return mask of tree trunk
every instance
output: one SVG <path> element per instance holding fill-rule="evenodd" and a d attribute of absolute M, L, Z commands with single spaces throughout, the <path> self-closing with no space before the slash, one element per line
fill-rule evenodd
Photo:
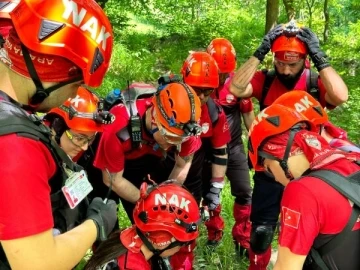
<path fill-rule="evenodd" d="M 293 0 L 283 0 L 284 5 L 288 20 L 289 21 L 294 18 L 296 17 L 296 12 L 295 1 Z"/>
<path fill-rule="evenodd" d="M 102 9 L 104 9 L 106 4 L 108 1 L 109 0 L 96 0 L 96 1 Z"/>
<path fill-rule="evenodd" d="M 323 9 L 325 20 L 323 36 L 324 43 L 326 43 L 328 39 L 329 35 L 330 21 L 330 17 L 328 9 L 328 0 L 325 0 L 324 3 L 324 11 Z"/>
<path fill-rule="evenodd" d="M 266 21 L 265 30 L 265 34 L 275 25 L 276 25 L 279 13 L 279 0 L 267 0 L 266 11 Z"/>

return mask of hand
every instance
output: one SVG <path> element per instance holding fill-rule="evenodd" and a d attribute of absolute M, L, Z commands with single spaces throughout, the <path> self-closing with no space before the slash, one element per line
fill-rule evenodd
<path fill-rule="evenodd" d="M 309 28 L 305 27 L 304 27 L 300 29 L 298 35 L 297 33 L 297 38 L 301 40 L 301 41 L 305 43 L 308 49 L 309 55 L 314 63 L 314 64 L 318 71 L 319 71 L 330 65 L 326 58 L 326 54 L 320 49 L 319 41 L 315 33 L 312 32 Z"/>
<path fill-rule="evenodd" d="M 209 192 L 205 195 L 205 198 L 204 198 L 209 210 L 215 210 L 218 206 L 220 203 L 220 196 L 222 189 L 223 188 L 216 187 L 212 184 L 211 184 Z"/>
<path fill-rule="evenodd" d="M 92 200 L 92 201 L 88 208 L 87 213 L 87 219 L 90 219 L 94 221 L 97 227 L 98 232 L 97 236 L 97 240 L 103 241 L 107 239 L 107 237 L 114 227 L 117 220 L 117 206 L 114 200 L 110 200 L 105 204 L 101 198 L 97 197 Z"/>
<path fill-rule="evenodd" d="M 257 58 L 261 61 L 263 61 L 265 57 L 266 54 L 270 51 L 272 44 L 278 36 L 279 37 L 283 32 L 283 25 L 281 24 L 279 24 L 268 32 L 263 39 L 262 43 L 255 52 L 254 55 Z"/>

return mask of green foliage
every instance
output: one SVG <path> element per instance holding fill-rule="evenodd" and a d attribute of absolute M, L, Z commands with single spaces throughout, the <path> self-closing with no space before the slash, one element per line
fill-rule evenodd
<path fill-rule="evenodd" d="M 265 0 L 224 1 L 214 0 L 199 0 L 195 1 L 175 0 L 162 1 L 158 0 L 108 0 L 106 4 L 106 11 L 114 27 L 115 39 L 115 46 L 110 68 L 103 84 L 98 91 L 103 95 L 114 88 L 125 88 L 128 81 L 136 81 L 155 82 L 160 75 L 167 72 L 179 73 L 181 67 L 190 50 L 203 50 L 214 37 L 226 37 L 233 43 L 237 53 L 238 66 L 245 62 L 261 41 L 264 32 L 265 20 Z M 348 86 L 350 95 L 347 103 L 329 113 L 331 120 L 336 124 L 347 130 L 350 138 L 355 142 L 359 144 L 359 135 L 358 120 L 360 116 L 360 84 L 359 54 L 360 44 L 360 5 L 358 0 L 329 0 L 330 24 L 330 35 L 326 44 L 321 44 L 324 50 L 330 58 L 332 64 L 342 77 Z M 206 234 L 203 227 L 196 252 L 196 269 L 238 269 L 242 270 L 248 267 L 245 259 L 237 259 L 232 241 L 231 230 L 233 223 L 232 210 L 233 200 L 228 184 L 223 192 L 223 214 L 226 224 L 224 240 L 214 253 L 205 248 Z M 315 1 L 312 11 L 312 28 L 322 42 L 322 33 L 324 28 L 323 1 Z M 309 25 L 309 10 L 305 1 L 296 1 L 298 20 L 305 25 Z M 121 209 L 119 216 L 122 227 L 130 225 L 126 215 Z M 284 8 L 281 4 L 279 22 L 283 23 L 287 22 Z M 271 67 L 271 60 L 269 55 L 269 63 L 264 63 Z"/>

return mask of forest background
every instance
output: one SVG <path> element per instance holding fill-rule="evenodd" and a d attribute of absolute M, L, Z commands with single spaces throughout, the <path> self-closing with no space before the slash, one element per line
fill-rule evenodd
<path fill-rule="evenodd" d="M 203 0 L 99 0 L 98 2 L 105 10 L 112 24 L 115 37 L 115 43 L 111 65 L 103 84 L 98 90 L 99 94 L 103 95 L 115 88 L 124 89 L 127 85 L 127 81 L 135 81 L 156 82 L 159 76 L 169 72 L 178 73 L 190 50 L 204 50 L 213 38 L 222 37 L 229 39 L 237 50 L 237 68 L 248 59 L 261 42 L 265 33 L 277 23 L 285 23 L 294 17 L 297 22 L 309 27 L 318 35 L 322 48 L 328 56 L 332 65 L 346 82 L 350 93 L 348 102 L 330 112 L 330 117 L 335 124 L 347 130 L 349 136 L 354 142 L 359 143 L 360 89 L 360 1 L 355 0 Z M 223 192 L 223 213 L 226 223 L 225 239 L 215 252 L 209 252 L 205 246 L 206 234 L 204 230 L 198 242 L 196 269 L 246 269 L 247 261 L 243 258 L 237 258 L 231 236 L 233 200 L 228 185 Z M 272 57 L 270 52 L 261 67 L 271 69 L 272 65 Z M 120 214 L 122 228 L 129 224 L 125 215 Z"/>

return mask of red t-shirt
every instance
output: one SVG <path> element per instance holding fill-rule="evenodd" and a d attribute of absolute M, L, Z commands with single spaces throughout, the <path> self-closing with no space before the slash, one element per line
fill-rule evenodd
<path fill-rule="evenodd" d="M 142 132 L 142 138 L 148 143 L 142 143 L 140 148 L 132 149 L 130 137 L 119 139 L 118 134 L 121 130 L 125 131 L 129 121 L 129 115 L 126 108 L 122 103 L 109 110 L 116 118 L 113 124 L 106 126 L 100 140 L 96 155 L 94 162 L 94 166 L 102 170 L 106 168 L 111 172 L 114 173 L 122 171 L 124 167 L 125 160 L 130 159 L 136 159 L 148 154 L 150 154 L 158 157 L 162 157 L 162 153 L 159 149 L 155 151 L 154 146 L 156 142 L 153 137 L 148 135 L 146 132 Z M 179 154 L 182 157 L 190 155 L 200 148 L 201 142 L 199 137 L 192 136 L 182 144 Z M 141 117 L 145 114 L 146 110 L 151 106 L 151 98 L 137 100 L 137 106 L 138 112 Z"/>
<path fill-rule="evenodd" d="M 349 220 L 351 214 L 352 208 L 347 198 L 346 198 L 333 188 L 322 180 L 312 177 L 304 177 L 299 180 L 292 181 L 285 188 L 281 204 L 281 227 L 279 240 L 279 244 L 283 247 L 287 247 L 294 253 L 300 255 L 307 255 L 311 248 L 316 237 L 320 234 L 337 234 L 343 230 Z M 345 159 L 341 159 L 321 168 L 324 169 L 330 169 L 338 172 L 344 175 L 348 175 L 358 171 L 359 166 Z M 360 230 L 360 219 L 354 226 L 353 230 Z"/>
<path fill-rule="evenodd" d="M 275 100 L 283 94 L 289 91 L 279 80 L 275 77 L 270 87 L 266 97 L 263 103 L 267 106 L 271 105 Z M 250 82 L 252 86 L 253 90 L 252 97 L 254 97 L 261 102 L 262 93 L 263 91 L 263 87 L 266 76 L 262 71 L 257 71 Z M 297 83 L 293 89 L 307 91 L 307 86 L 307 74 L 309 71 L 308 69 L 304 69 L 304 71 L 299 79 Z M 320 99 L 319 101 L 324 108 L 327 104 L 325 98 L 326 90 L 319 77 L 318 81 L 318 85 L 320 93 Z"/>
<path fill-rule="evenodd" d="M 118 267 L 122 270 L 151 270 L 151 266 L 149 262 L 147 261 L 142 253 L 135 253 L 128 250 L 126 253 L 118 257 Z"/>
<path fill-rule="evenodd" d="M 230 88 L 231 80 L 234 76 L 234 72 L 231 72 L 225 82 L 224 85 L 221 86 L 212 93 L 211 96 L 216 102 L 222 106 L 227 107 L 233 107 L 239 105 L 240 107 L 240 112 L 243 113 L 247 113 L 252 111 L 253 109 L 253 104 L 250 98 L 242 98 L 240 99 L 235 96 L 230 92 Z"/>
<path fill-rule="evenodd" d="M 15 134 L 0 136 L 1 144 L 0 171 L 0 240 L 7 240 L 25 237 L 43 232 L 50 229 L 54 226 L 53 221 L 50 197 L 50 188 L 48 181 L 56 173 L 56 165 L 50 152 L 44 144 L 35 140 L 19 136 Z"/>
<path fill-rule="evenodd" d="M 202 132 L 200 136 L 202 138 L 210 138 L 212 146 L 216 148 L 220 147 L 230 142 L 231 138 L 230 132 L 229 130 L 229 126 L 227 122 L 225 113 L 221 110 L 218 114 L 218 119 L 215 125 L 213 126 L 209 112 L 207 104 L 204 104 L 201 108 L 200 124 L 202 128 Z"/>

